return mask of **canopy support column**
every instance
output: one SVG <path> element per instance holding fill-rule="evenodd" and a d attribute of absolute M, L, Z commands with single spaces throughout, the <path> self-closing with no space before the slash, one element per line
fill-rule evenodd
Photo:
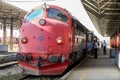
<path fill-rule="evenodd" d="M 6 45 L 6 20 L 5 18 L 4 22 L 3 26 L 4 24 L 3 29 L 3 45 Z"/>
<path fill-rule="evenodd" d="M 10 50 L 13 50 L 13 18 L 11 18 L 11 22 L 10 31 Z"/>

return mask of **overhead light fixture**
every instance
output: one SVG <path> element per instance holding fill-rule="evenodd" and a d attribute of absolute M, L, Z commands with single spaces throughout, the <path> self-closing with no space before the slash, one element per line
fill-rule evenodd
<path fill-rule="evenodd" d="M 105 37 L 107 37 L 107 34 L 104 34 Z"/>

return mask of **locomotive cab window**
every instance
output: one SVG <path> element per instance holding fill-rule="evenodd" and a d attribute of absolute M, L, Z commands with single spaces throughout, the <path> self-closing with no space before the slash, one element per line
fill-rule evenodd
<path fill-rule="evenodd" d="M 40 9 L 35 10 L 28 15 L 25 19 L 25 22 L 29 22 L 29 21 L 34 19 L 43 17 L 43 14 L 44 10 L 42 8 Z"/>
<path fill-rule="evenodd" d="M 48 13 L 48 17 L 51 18 L 55 19 L 66 22 L 68 21 L 68 17 L 62 12 L 56 9 L 50 8 L 49 7 Z"/>

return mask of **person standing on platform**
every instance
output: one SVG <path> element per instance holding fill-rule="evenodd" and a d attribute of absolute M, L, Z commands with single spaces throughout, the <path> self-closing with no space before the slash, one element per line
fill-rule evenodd
<path fill-rule="evenodd" d="M 84 39 L 82 39 L 80 46 L 81 52 L 84 53 L 85 46 L 84 45 Z"/>
<path fill-rule="evenodd" d="M 87 43 L 87 49 L 88 55 L 89 53 L 93 55 L 93 43 L 94 42 L 90 41 L 88 42 Z"/>
<path fill-rule="evenodd" d="M 105 39 L 102 43 L 103 53 L 105 56 L 106 52 L 106 48 L 107 42 L 106 44 Z"/>
<path fill-rule="evenodd" d="M 93 48 L 94 58 L 98 58 L 97 57 L 98 45 L 97 41 L 95 40 L 93 44 Z"/>

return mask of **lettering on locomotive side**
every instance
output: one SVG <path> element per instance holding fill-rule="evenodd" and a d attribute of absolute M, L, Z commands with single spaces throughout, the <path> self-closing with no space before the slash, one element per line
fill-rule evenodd
<path fill-rule="evenodd" d="M 45 51 L 46 49 L 46 47 L 44 46 L 37 46 L 36 49 L 38 51 Z"/>

